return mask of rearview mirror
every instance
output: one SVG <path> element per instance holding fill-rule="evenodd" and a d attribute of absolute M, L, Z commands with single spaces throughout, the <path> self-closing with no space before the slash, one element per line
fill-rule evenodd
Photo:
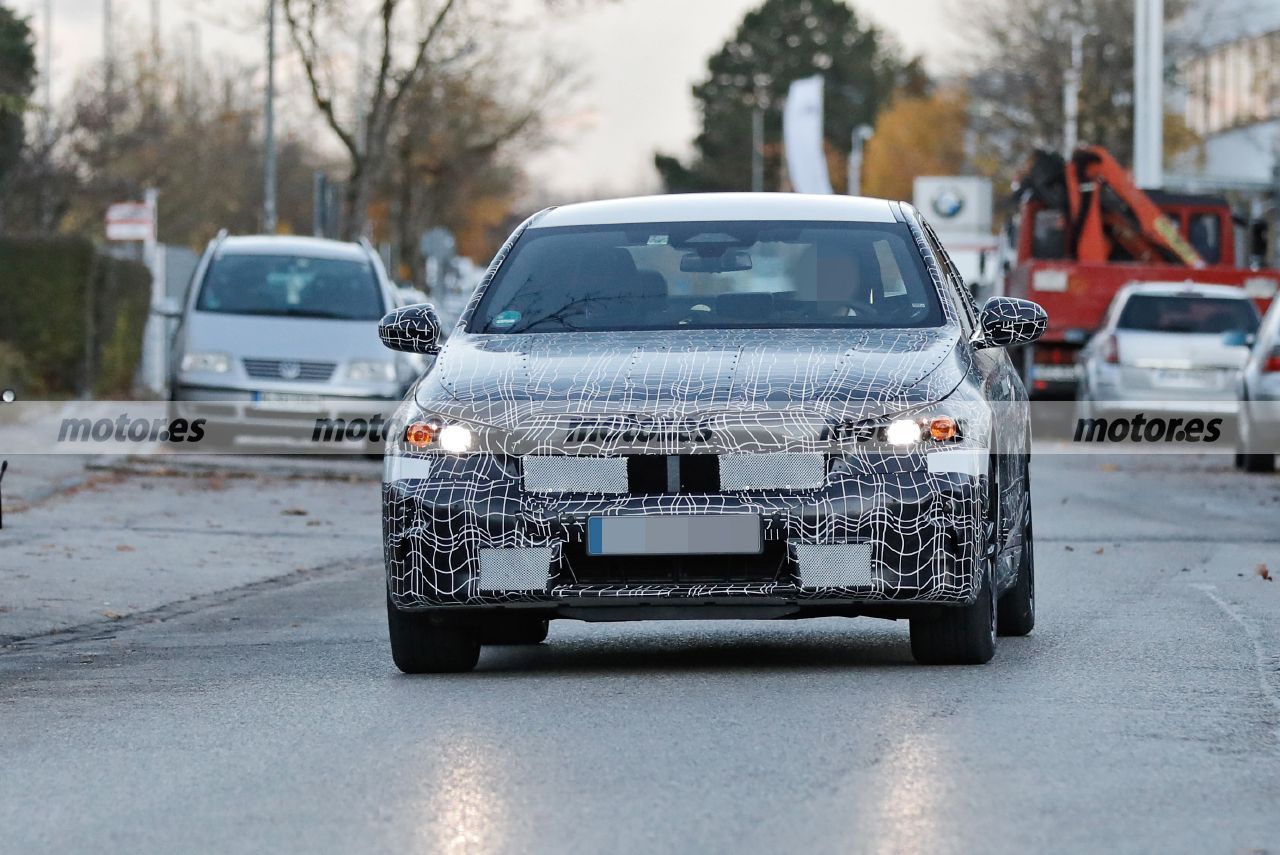
<path fill-rule="evenodd" d="M 385 347 L 396 351 L 423 354 L 436 354 L 440 351 L 439 342 L 441 334 L 441 325 L 433 307 L 425 302 L 397 309 L 384 316 L 379 325 L 379 336 Z"/>
<path fill-rule="evenodd" d="M 979 315 L 980 331 L 974 342 L 977 347 L 1008 347 L 1028 344 L 1040 338 L 1045 332 L 1047 325 L 1047 315 L 1042 307 L 1031 301 L 1001 296 L 993 296 L 986 301 Z"/>
<path fill-rule="evenodd" d="M 720 255 L 703 255 L 695 251 L 685 253 L 680 259 L 680 271 L 688 273 L 719 273 L 752 270 L 752 260 L 750 254 L 746 251 L 734 249 L 725 249 Z"/>

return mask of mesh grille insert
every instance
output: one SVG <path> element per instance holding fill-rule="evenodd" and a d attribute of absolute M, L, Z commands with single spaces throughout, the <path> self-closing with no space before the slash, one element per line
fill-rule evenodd
<path fill-rule="evenodd" d="M 876 579 L 872 565 L 871 543 L 826 545 L 810 544 L 792 544 L 801 586 L 807 588 L 842 587 L 864 588 L 873 587 Z"/>
<path fill-rule="evenodd" d="M 545 455 L 523 457 L 523 471 L 526 491 L 537 493 L 593 493 L 622 494 L 628 491 L 627 459 L 620 457 L 606 458 Z"/>
<path fill-rule="evenodd" d="M 552 547 L 536 547 L 532 548 L 480 548 L 480 570 L 478 584 L 480 591 L 532 591 L 545 589 L 549 578 Z"/>
<path fill-rule="evenodd" d="M 755 454 L 726 454 L 721 456 L 719 461 L 721 490 L 730 491 L 759 490 L 812 489 L 824 486 L 826 479 L 826 463 L 824 455 L 817 453 L 797 453 L 782 452 Z"/>

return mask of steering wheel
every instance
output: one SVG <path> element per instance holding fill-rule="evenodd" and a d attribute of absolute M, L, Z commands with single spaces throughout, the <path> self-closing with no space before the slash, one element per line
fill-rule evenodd
<path fill-rule="evenodd" d="M 855 317 L 860 319 L 873 318 L 880 314 L 879 309 L 872 304 L 851 298 L 840 301 L 839 305 L 846 310 L 852 310 Z"/>

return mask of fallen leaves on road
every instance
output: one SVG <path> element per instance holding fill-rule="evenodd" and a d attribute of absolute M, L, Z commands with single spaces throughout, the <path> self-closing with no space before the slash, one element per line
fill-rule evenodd
<path fill-rule="evenodd" d="M 1260 562 L 1255 569 L 1255 574 L 1257 575 L 1266 581 L 1274 581 L 1274 577 L 1271 574 L 1266 564 Z"/>
<path fill-rule="evenodd" d="M 98 613 L 111 620 L 120 620 L 124 615 L 111 610 L 103 610 Z"/>
<path fill-rule="evenodd" d="M 1095 555 L 1103 555 L 1105 550 L 1104 546 L 1099 548 L 1095 550 Z"/>
<path fill-rule="evenodd" d="M 300 508 L 288 508 L 281 511 L 281 515 L 294 516 L 304 516 L 308 515 L 308 511 Z"/>
<path fill-rule="evenodd" d="M 1114 464 L 1110 463 L 1105 463 L 1100 465 L 1099 470 L 1105 472 L 1113 472 L 1118 471 L 1118 466 Z"/>
<path fill-rule="evenodd" d="M 121 544 L 116 546 L 116 551 L 121 552 L 132 552 L 136 551 L 136 548 L 126 544 Z"/>

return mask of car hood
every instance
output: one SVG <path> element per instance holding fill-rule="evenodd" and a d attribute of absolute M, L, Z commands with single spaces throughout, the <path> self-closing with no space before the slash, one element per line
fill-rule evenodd
<path fill-rule="evenodd" d="M 193 312 L 183 322 L 186 351 L 230 352 L 235 358 L 252 358 L 331 361 L 348 361 L 353 359 L 386 360 L 388 354 L 378 338 L 378 321 L 362 320 L 357 321 L 320 318 L 299 318 Z"/>
<path fill-rule="evenodd" d="M 714 415 L 771 412 L 796 419 L 802 416 L 856 418 L 877 416 L 940 400 L 959 385 L 965 371 L 957 327 L 885 330 L 741 330 L 508 335 L 455 335 L 443 350 L 427 380 L 418 387 L 418 403 L 425 408 L 509 429 L 541 416 L 595 414 L 633 414 L 682 419 Z"/>

